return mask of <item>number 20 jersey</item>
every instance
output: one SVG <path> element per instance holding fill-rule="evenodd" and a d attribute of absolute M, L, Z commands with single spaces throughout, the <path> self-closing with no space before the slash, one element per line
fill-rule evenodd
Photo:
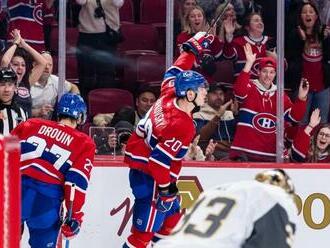
<path fill-rule="evenodd" d="M 191 142 L 195 134 L 195 128 L 191 115 L 183 111 L 177 104 L 174 88 L 174 81 L 177 74 L 184 70 L 190 70 L 195 60 L 194 55 L 189 53 L 182 53 L 173 66 L 169 68 L 165 74 L 161 89 L 161 96 L 150 109 L 144 118 L 139 122 L 135 131 L 130 138 L 127 144 L 125 154 L 125 161 L 131 168 L 140 170 L 152 176 L 158 185 L 164 187 L 168 185 L 171 181 L 175 181 L 178 177 L 181 169 L 181 161 L 186 153 Z"/>
<path fill-rule="evenodd" d="M 275 186 L 250 180 L 221 185 L 201 194 L 194 206 L 189 210 L 184 218 L 177 226 L 178 231 L 174 231 L 173 235 L 168 238 L 161 241 L 154 248 L 209 248 L 213 247 L 222 248 L 290 248 L 293 242 L 293 237 L 295 233 L 297 218 L 297 209 L 294 203 L 293 197 L 286 193 L 282 188 Z"/>
<path fill-rule="evenodd" d="M 86 190 L 87 189 L 91 171 L 92 170 L 95 151 L 95 145 L 91 138 L 85 134 L 78 131 L 70 127 L 51 121 L 39 119 L 30 119 L 18 125 L 12 132 L 12 135 L 18 136 L 21 142 L 21 154 L 20 169 L 22 174 L 43 182 L 51 184 L 57 184 L 61 185 L 74 183 L 78 192 L 76 195 L 79 199 L 80 204 L 83 204 Z"/>

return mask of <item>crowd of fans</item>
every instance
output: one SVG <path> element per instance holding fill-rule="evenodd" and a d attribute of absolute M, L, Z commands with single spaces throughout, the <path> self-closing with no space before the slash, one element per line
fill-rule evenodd
<path fill-rule="evenodd" d="M 182 44 L 198 32 L 209 31 L 213 34 L 210 46 L 195 63 L 194 68 L 203 74 L 210 84 L 206 104 L 193 116 L 196 123 L 197 135 L 189 150 L 186 160 L 274 161 L 276 156 L 275 148 L 276 110 L 276 1 L 236 0 L 227 6 L 221 0 L 215 1 L 177 0 L 174 24 L 174 37 L 175 57 L 185 50 Z M 330 8 L 328 1 L 286 0 L 285 5 L 286 15 L 285 60 L 285 116 L 286 160 L 302 162 L 330 162 L 330 127 L 329 123 L 330 87 Z M 54 111 L 57 99 L 60 78 L 53 74 L 53 54 L 46 51 L 50 49 L 50 31 L 56 20 L 59 2 L 50 0 L 8 0 L 7 6 L 1 6 L 0 19 L 0 37 L 2 46 L 0 80 L 1 133 L 6 134 L 20 122 L 32 117 L 51 119 L 55 117 Z M 125 0 L 102 1 L 71 0 L 69 6 L 74 6 L 80 9 L 74 18 L 80 21 L 77 27 L 79 34 L 75 51 L 78 65 L 78 85 L 65 81 L 65 92 L 80 93 L 87 102 L 88 94 L 92 89 L 121 87 L 119 75 L 124 62 L 118 59 L 118 46 L 125 39 L 120 30 L 120 9 L 125 4 Z M 144 83 L 139 85 L 133 93 L 135 98 L 135 107 L 126 107 L 115 113 L 102 113 L 89 117 L 93 127 L 101 127 L 96 133 L 97 154 L 122 154 L 128 137 L 138 123 L 158 98 L 159 88 Z M 216 81 L 214 75 L 217 69 L 217 65 L 225 60 L 233 66 L 233 80 L 229 85 Z M 224 14 L 218 23 L 210 28 L 216 15 L 224 9 Z M 115 132 L 106 132 L 107 127 L 115 127 Z"/>

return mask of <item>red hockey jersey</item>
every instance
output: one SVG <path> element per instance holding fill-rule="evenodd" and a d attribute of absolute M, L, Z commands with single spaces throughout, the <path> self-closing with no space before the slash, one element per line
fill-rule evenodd
<path fill-rule="evenodd" d="M 175 181 L 178 177 L 181 169 L 181 161 L 186 153 L 189 145 L 195 135 L 195 128 L 193 122 L 192 116 L 183 111 L 177 104 L 174 88 L 174 82 L 176 75 L 183 70 L 187 70 L 191 68 L 195 59 L 194 55 L 189 53 L 183 52 L 173 66 L 169 68 L 165 74 L 161 89 L 161 96 L 150 109 L 144 118 L 140 120 L 135 131 L 130 138 L 127 144 L 125 154 L 125 162 L 132 168 L 141 170 L 154 178 L 157 184 L 163 187 L 167 186 L 171 181 Z"/>
<path fill-rule="evenodd" d="M 244 47 L 248 42 L 251 46 L 252 50 L 256 55 L 256 60 L 251 70 L 251 78 L 256 79 L 258 76 L 259 61 L 261 57 L 266 57 L 267 44 L 271 39 L 267 36 L 262 36 L 262 39 L 258 42 L 253 40 L 247 36 L 237 36 L 231 43 L 226 42 L 224 46 L 224 57 L 228 59 L 234 59 L 234 76 L 237 77 L 242 70 L 246 62 L 246 59 L 244 49 Z"/>
<path fill-rule="evenodd" d="M 37 180 L 51 184 L 67 185 L 69 187 L 75 183 L 76 190 L 74 208 L 78 213 L 84 202 L 86 190 L 88 186 L 90 175 L 93 165 L 95 150 L 95 145 L 91 138 L 85 134 L 78 131 L 70 127 L 51 121 L 40 119 L 29 119 L 16 127 L 10 134 L 17 136 L 21 141 L 21 150 L 20 169 L 22 174 Z"/>
<path fill-rule="evenodd" d="M 15 29 L 19 29 L 22 37 L 29 44 L 38 51 L 40 52 L 45 50 L 44 37 L 43 25 L 44 19 L 44 15 L 49 12 L 46 9 L 46 5 L 43 0 L 33 0 L 35 1 L 27 0 L 8 0 L 8 7 L 10 16 L 10 20 L 8 28 L 8 40 L 12 42 L 12 38 L 10 35 L 11 31 Z"/>
<path fill-rule="evenodd" d="M 245 154 L 253 160 L 267 161 L 271 161 L 275 160 L 276 154 L 276 108 L 277 104 L 276 93 L 276 84 L 267 90 L 262 86 L 258 80 L 250 80 L 250 74 L 242 71 L 236 80 L 234 86 L 234 92 L 235 96 L 241 103 L 239 113 L 239 118 L 233 143 L 231 147 L 230 157 L 233 159 L 243 153 Z M 293 105 L 289 98 L 286 94 L 284 97 L 284 115 L 285 121 L 297 122 L 302 119 L 306 110 L 306 101 L 297 100 Z"/>
<path fill-rule="evenodd" d="M 311 158 L 309 153 L 311 141 L 311 136 L 305 132 L 303 127 L 300 127 L 293 141 L 291 149 L 291 157 L 290 157 L 293 162 L 313 162 L 315 161 L 311 161 Z M 330 154 L 326 151 L 326 152 L 317 154 L 319 156 L 315 158 L 317 163 L 330 163 Z"/>

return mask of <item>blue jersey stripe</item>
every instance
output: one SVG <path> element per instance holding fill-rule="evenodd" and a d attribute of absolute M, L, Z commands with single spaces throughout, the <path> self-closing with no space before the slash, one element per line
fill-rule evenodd
<path fill-rule="evenodd" d="M 170 166 L 171 162 L 171 158 L 168 156 L 166 154 L 156 147 L 152 152 L 151 155 L 151 157 L 163 164 Z"/>
<path fill-rule="evenodd" d="M 74 171 L 69 170 L 66 175 L 65 180 L 66 182 L 70 182 L 75 184 L 80 188 L 84 190 L 86 190 L 88 185 L 88 181 L 84 180 L 86 179 L 78 173 Z"/>
<path fill-rule="evenodd" d="M 30 21 L 34 21 L 33 12 L 33 8 L 32 6 L 22 5 L 18 5 L 17 7 L 13 8 L 10 9 L 10 15 L 11 19 L 18 18 L 16 17 L 23 18 L 27 18 L 32 20 Z"/>

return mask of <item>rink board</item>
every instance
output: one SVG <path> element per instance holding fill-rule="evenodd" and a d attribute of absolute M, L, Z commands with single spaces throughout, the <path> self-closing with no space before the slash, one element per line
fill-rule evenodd
<path fill-rule="evenodd" d="M 77 248 L 92 247 L 97 248 L 119 248 L 125 240 L 129 233 L 131 222 L 131 210 L 133 203 L 128 181 L 128 169 L 118 159 L 114 161 L 108 160 L 103 160 L 96 161 L 87 195 L 83 227 L 78 237 L 70 242 L 70 248 Z M 330 165 L 301 165 L 285 164 L 283 166 L 293 179 L 297 193 L 301 199 L 302 204 L 294 247 L 299 248 L 308 248 L 313 247 L 324 248 L 328 248 L 330 243 L 330 170 Z M 206 189 L 219 184 L 234 181 L 251 179 L 258 172 L 263 169 L 273 167 L 271 164 L 237 164 L 207 163 L 185 162 L 181 175 L 189 180 L 193 178 L 193 187 Z M 195 195 L 187 193 L 189 197 L 194 199 Z"/>

